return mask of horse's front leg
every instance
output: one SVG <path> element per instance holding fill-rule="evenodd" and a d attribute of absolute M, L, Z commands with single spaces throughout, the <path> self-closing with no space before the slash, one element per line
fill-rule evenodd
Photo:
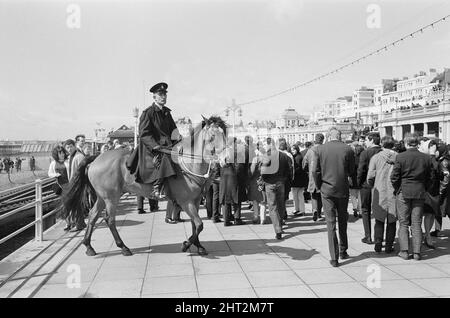
<path fill-rule="evenodd" d="M 199 237 L 200 232 L 203 230 L 203 223 L 198 213 L 198 206 L 193 203 L 190 203 L 185 206 L 185 211 L 191 219 L 192 229 L 192 236 L 188 240 L 188 242 L 185 241 L 183 244 L 183 248 L 192 244 L 198 248 L 199 255 L 206 255 L 208 254 L 205 248 L 200 244 Z M 188 246 L 186 249 L 187 250 Z"/>

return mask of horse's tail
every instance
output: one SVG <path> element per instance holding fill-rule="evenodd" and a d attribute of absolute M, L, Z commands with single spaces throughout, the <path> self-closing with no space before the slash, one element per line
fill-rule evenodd
<path fill-rule="evenodd" d="M 81 161 L 79 166 L 69 183 L 68 187 L 62 197 L 62 203 L 63 207 L 62 212 L 62 216 L 76 223 L 85 217 L 97 199 L 96 193 L 92 185 L 89 180 L 87 173 L 89 164 L 95 160 L 97 156 L 87 156 Z"/>

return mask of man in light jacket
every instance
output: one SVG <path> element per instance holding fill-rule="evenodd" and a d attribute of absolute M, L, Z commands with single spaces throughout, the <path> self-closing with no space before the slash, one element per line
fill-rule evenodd
<path fill-rule="evenodd" d="M 397 222 L 396 211 L 394 189 L 390 180 L 390 176 L 392 172 L 397 153 L 393 150 L 394 144 L 394 139 L 390 136 L 384 136 L 381 141 L 383 147 L 382 151 L 374 155 L 370 160 L 367 178 L 367 183 L 372 189 L 372 212 L 375 219 L 374 235 L 375 247 L 375 252 L 380 253 L 382 249 L 382 245 L 384 234 L 384 226 L 387 219 L 385 252 L 390 254 L 393 250 L 393 246 L 396 232 L 396 220 Z"/>
<path fill-rule="evenodd" d="M 307 190 L 311 195 L 313 218 L 314 221 L 317 221 L 318 218 L 321 218 L 322 207 L 322 203 L 320 191 L 319 187 L 316 184 L 314 179 L 313 162 L 316 152 L 318 147 L 323 144 L 324 139 L 324 135 L 320 133 L 315 135 L 315 145 L 309 149 L 306 153 L 302 162 L 302 168 L 307 171 L 309 176 L 308 181 L 308 186 Z"/>

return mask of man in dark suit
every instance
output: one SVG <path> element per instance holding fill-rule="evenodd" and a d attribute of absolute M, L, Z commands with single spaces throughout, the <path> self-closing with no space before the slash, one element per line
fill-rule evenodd
<path fill-rule="evenodd" d="M 278 151 L 275 144 L 271 138 L 267 138 L 266 149 L 266 153 L 262 160 L 261 171 L 261 177 L 264 182 L 268 208 L 269 208 L 269 213 L 276 235 L 276 239 L 282 239 L 282 224 L 285 208 L 285 184 L 287 181 L 292 179 L 292 169 L 290 166 L 290 159 L 286 154 L 281 151 Z"/>
<path fill-rule="evenodd" d="M 75 137 L 76 147 L 78 151 L 84 155 L 86 155 L 84 151 L 85 147 L 85 135 L 81 134 L 80 134 Z"/>
<path fill-rule="evenodd" d="M 214 223 L 221 222 L 220 215 L 219 186 L 219 182 L 213 181 L 206 190 L 206 202 L 205 207 L 206 205 L 207 215 L 208 219 L 212 219 Z M 215 168 L 216 173 L 215 178 L 220 178 L 220 165 L 216 163 L 216 170 Z"/>
<path fill-rule="evenodd" d="M 138 214 L 145 214 L 146 212 L 144 209 L 144 202 L 145 198 L 141 196 L 138 195 L 137 198 Z M 158 211 L 159 207 L 158 204 L 158 200 L 148 198 L 150 209 L 151 212 L 155 212 Z"/>
<path fill-rule="evenodd" d="M 183 222 L 184 221 L 180 218 L 181 208 L 176 202 L 172 200 L 168 200 L 167 205 L 165 222 L 169 224 L 175 224 L 179 222 Z"/>
<path fill-rule="evenodd" d="M 415 261 L 421 259 L 422 230 L 421 226 L 424 206 L 425 194 L 435 176 L 435 172 L 432 168 L 432 164 L 430 156 L 423 153 L 419 152 L 417 148 L 419 144 L 418 136 L 414 134 L 406 134 L 405 141 L 406 151 L 398 154 L 391 175 L 391 180 L 396 196 L 397 213 L 399 222 L 398 238 L 400 246 L 400 251 L 398 256 L 406 260 L 409 259 L 409 227 L 411 224 L 413 252 Z"/>
<path fill-rule="evenodd" d="M 367 148 L 360 154 L 357 175 L 357 179 L 358 187 L 360 187 L 361 208 L 364 230 L 364 237 L 361 241 L 367 244 L 373 244 L 371 237 L 371 215 L 372 195 L 372 191 L 371 187 L 367 184 L 367 177 L 370 160 L 373 156 L 382 150 L 380 143 L 380 137 L 379 133 L 375 132 L 369 133 L 365 142 Z"/>
<path fill-rule="evenodd" d="M 243 225 L 244 223 L 241 218 L 241 203 L 243 200 L 245 193 L 245 187 L 239 187 L 238 171 L 242 171 L 242 160 L 238 157 L 243 154 L 243 146 L 237 144 L 237 138 L 233 137 L 229 137 L 227 148 L 224 152 L 225 156 L 221 158 L 220 163 L 219 203 L 222 205 L 222 213 L 224 220 L 224 226 L 228 226 L 232 225 L 231 220 L 234 219 L 234 225 Z M 230 215 L 233 209 L 234 215 Z"/>
<path fill-rule="evenodd" d="M 242 202 L 247 201 L 247 187 L 249 180 L 249 161 L 250 155 L 248 145 L 235 138 L 234 149 L 235 154 L 236 152 L 235 161 L 235 165 L 237 178 L 238 194 L 238 203 L 236 206 L 236 210 L 235 214 L 237 213 L 239 219 L 241 218 L 241 214 Z"/>
<path fill-rule="evenodd" d="M 327 224 L 329 249 L 331 257 L 330 264 L 335 267 L 339 266 L 338 258 L 344 259 L 348 257 L 347 251 L 348 247 L 347 230 L 348 213 L 347 210 L 349 195 L 349 182 L 355 171 L 354 154 L 351 148 L 341 141 L 341 132 L 334 127 L 329 130 L 329 142 L 317 147 L 315 154 L 315 160 L 313 160 L 313 175 L 316 185 L 320 188 L 321 196 Z M 339 243 L 336 234 L 336 217 L 337 215 L 339 226 Z"/>

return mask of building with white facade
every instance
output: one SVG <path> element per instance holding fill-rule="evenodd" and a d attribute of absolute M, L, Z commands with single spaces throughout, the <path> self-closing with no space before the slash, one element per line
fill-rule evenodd
<path fill-rule="evenodd" d="M 293 108 L 292 107 L 288 107 L 281 115 L 276 121 L 276 127 L 284 128 L 291 127 L 295 127 L 305 125 L 307 118 L 306 116 L 299 115 L 297 111 Z"/>
<path fill-rule="evenodd" d="M 416 133 L 424 136 L 440 138 L 449 144 L 450 140 L 450 90 L 446 89 L 439 90 L 435 96 L 436 100 L 431 101 L 428 105 L 411 108 L 401 109 L 397 109 L 390 112 L 384 112 L 381 116 L 379 123 L 379 128 L 381 136 L 389 135 L 398 140 L 403 139 L 406 133 Z"/>
<path fill-rule="evenodd" d="M 399 81 L 398 77 L 393 79 L 382 79 L 381 83 L 374 85 L 374 106 L 381 111 L 382 109 L 383 95 L 390 93 L 392 93 L 396 91 L 397 83 Z"/>
<path fill-rule="evenodd" d="M 422 71 L 410 78 L 404 76 L 402 80 L 398 80 L 395 84 L 395 89 L 384 93 L 381 96 L 381 111 L 385 112 L 403 108 L 417 106 L 415 105 L 425 106 L 428 96 L 436 90 L 438 85 L 438 80 L 437 78 L 438 74 L 435 69 L 430 69 L 429 73 Z M 444 73 L 448 72 L 446 69 Z"/>
<path fill-rule="evenodd" d="M 359 123 L 365 125 L 373 125 L 378 118 L 379 110 L 376 109 L 374 105 L 374 89 L 363 86 L 359 89 L 355 90 L 352 96 L 352 103 L 355 110 L 355 115 Z"/>
<path fill-rule="evenodd" d="M 314 116 L 314 121 L 316 121 L 320 118 L 333 117 L 339 122 L 344 122 L 353 121 L 353 119 L 358 120 L 363 124 L 373 124 L 373 120 L 372 116 L 375 112 L 373 101 L 374 99 L 374 90 L 366 87 L 362 87 L 354 92 L 352 96 L 344 96 L 325 103 L 322 111 L 317 113 L 319 114 Z"/>
<path fill-rule="evenodd" d="M 323 109 L 311 114 L 308 122 L 304 116 L 299 115 L 294 108 L 288 108 L 280 116 L 275 125 L 247 125 L 239 128 L 238 138 L 242 138 L 246 135 L 251 135 L 255 141 L 271 137 L 275 139 L 283 137 L 290 143 L 312 141 L 317 133 L 325 133 L 333 126 L 338 127 L 343 133 L 343 139 L 351 139 L 353 133 L 367 129 L 378 129 L 382 136 L 390 135 L 397 139 L 403 139 L 405 134 L 409 132 L 415 132 L 421 135 L 438 137 L 450 143 L 450 69 L 446 69 L 441 73 L 437 73 L 435 69 L 430 69 L 429 73 L 420 72 L 411 78 L 395 79 L 384 79 L 373 88 L 363 87 L 354 91 L 353 96 L 346 96 L 324 103 Z"/>
<path fill-rule="evenodd" d="M 349 116 L 353 116 L 351 115 L 352 108 L 353 110 L 352 103 L 352 97 L 350 96 L 343 96 L 345 97 L 340 97 L 334 100 L 326 102 L 324 105 L 324 107 L 323 111 L 325 115 L 324 117 L 344 117 L 348 115 L 345 114 L 350 114 Z M 353 115 L 354 117 L 354 113 L 353 111 Z"/>
<path fill-rule="evenodd" d="M 317 111 L 313 112 L 313 113 L 310 117 L 309 121 L 312 122 L 317 122 L 318 120 L 326 117 L 326 115 L 325 111 L 321 110 L 319 111 Z"/>
<path fill-rule="evenodd" d="M 277 127 L 269 125 L 260 125 L 256 126 L 252 122 L 244 126 L 236 127 L 236 137 L 241 140 L 244 140 L 245 136 L 251 136 L 254 142 L 267 140 L 266 138 L 270 137 L 277 141 L 280 138 L 285 138 L 290 145 L 299 142 L 314 141 L 315 135 L 318 133 L 326 134 L 331 127 L 336 127 L 342 131 L 342 140 L 348 140 L 352 138 L 352 134 L 356 126 L 352 123 L 339 123 L 334 120 L 334 118 L 329 117 L 320 119 L 316 122 L 310 122 L 304 126 L 288 127 Z"/>
<path fill-rule="evenodd" d="M 343 96 L 345 97 L 341 97 L 337 98 L 335 102 L 337 111 L 335 117 L 339 119 L 345 119 L 351 117 L 355 117 L 355 115 L 357 108 L 353 105 L 352 100 L 352 96 Z"/>

